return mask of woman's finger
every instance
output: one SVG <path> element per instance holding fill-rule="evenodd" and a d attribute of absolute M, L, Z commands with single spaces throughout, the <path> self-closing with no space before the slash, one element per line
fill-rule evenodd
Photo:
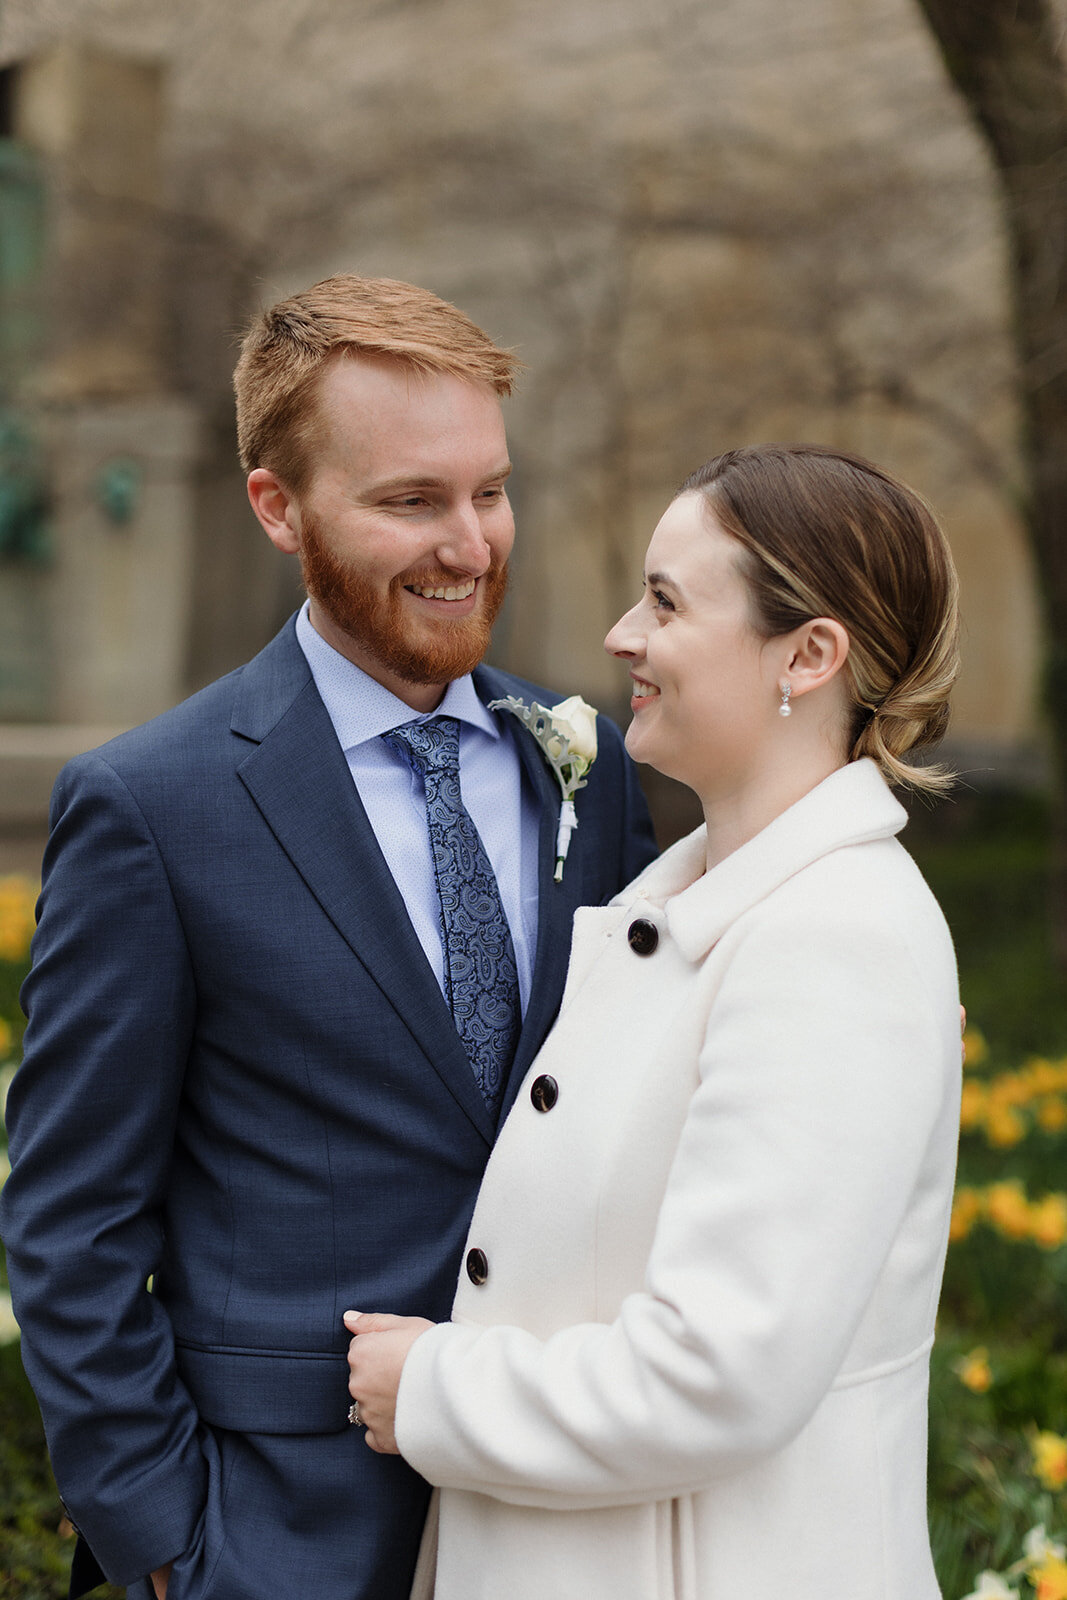
<path fill-rule="evenodd" d="M 392 1331 L 403 1326 L 412 1319 L 396 1315 L 381 1313 L 364 1314 L 357 1311 L 346 1311 L 342 1318 L 347 1329 L 354 1334 L 361 1334 Z"/>

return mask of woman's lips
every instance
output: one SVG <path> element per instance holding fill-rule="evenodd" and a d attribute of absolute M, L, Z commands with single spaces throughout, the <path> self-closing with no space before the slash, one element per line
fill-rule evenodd
<path fill-rule="evenodd" d="M 659 689 L 654 685 L 631 674 L 633 686 L 631 696 L 631 708 L 636 710 L 650 699 L 659 696 Z"/>

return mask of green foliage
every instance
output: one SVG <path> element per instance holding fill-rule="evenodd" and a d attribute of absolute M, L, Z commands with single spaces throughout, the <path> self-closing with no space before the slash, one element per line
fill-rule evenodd
<path fill-rule="evenodd" d="M 1050 815 L 1047 801 L 1038 795 L 976 794 L 961 788 L 959 798 L 943 802 L 933 812 L 916 805 L 904 838 L 936 894 L 952 930 L 959 958 L 962 996 L 971 1019 L 982 1028 L 996 1066 L 1011 1067 L 1028 1055 L 1067 1055 L 1067 985 L 1054 965 L 1048 908 Z"/>
<path fill-rule="evenodd" d="M 931 1373 L 929 1488 L 931 1538 L 938 1575 L 946 1600 L 971 1594 L 981 1570 L 1007 1572 L 1021 1557 L 1024 1535 L 1041 1523 L 1054 1538 L 1067 1537 L 1067 1495 L 1044 1486 L 1035 1475 L 1029 1441 L 1035 1429 L 1067 1434 L 1067 1246 L 1043 1249 L 1028 1239 L 1012 1240 L 990 1227 L 978 1227 L 950 1247 Z M 1037 1056 L 1056 1061 L 1067 1057 L 1067 987 L 1054 965 L 1047 913 L 1049 812 L 1040 797 L 965 793 L 959 801 L 915 816 L 905 839 L 938 897 L 955 937 L 968 1020 L 982 1032 L 990 1051 L 975 1077 L 988 1085 Z M 1067 1132 L 1044 1131 L 1028 1118 L 1026 1135 L 1013 1144 L 995 1145 L 979 1128 L 960 1137 L 960 1184 L 984 1186 L 1009 1178 L 1021 1180 L 1029 1197 L 1065 1189 Z M 977 1345 L 988 1350 L 989 1387 L 973 1393 L 959 1373 Z"/>
<path fill-rule="evenodd" d="M 42 1443 L 40 1417 L 20 1362 L 18 1343 L 0 1346 L 0 1538 L 3 1548 L 3 1575 L 0 1579 L 0 1595 L 25 1600 L 50 1600 L 66 1595 L 71 1545 L 58 1531 L 62 1514 Z"/>

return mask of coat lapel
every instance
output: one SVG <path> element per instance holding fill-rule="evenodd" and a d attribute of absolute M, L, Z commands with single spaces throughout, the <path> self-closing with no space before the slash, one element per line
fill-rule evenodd
<path fill-rule="evenodd" d="M 508 734 L 515 739 L 525 778 L 537 799 L 539 810 L 538 867 L 538 928 L 529 1002 L 503 1101 L 501 1121 L 512 1104 L 530 1064 L 544 1040 L 558 1009 L 567 972 L 574 912 L 580 900 L 580 874 L 577 860 L 572 859 L 570 872 L 565 871 L 561 883 L 554 882 L 556 839 L 561 798 L 559 788 L 533 738 L 512 717 L 497 713 L 505 718 Z M 480 667 L 473 673 L 476 689 L 484 702 L 518 692 L 528 699 L 529 688 L 492 668 Z M 578 855 L 578 834 L 572 843 L 572 858 Z"/>
<path fill-rule="evenodd" d="M 401 1018 L 434 1069 L 480 1133 L 490 1142 L 495 1131 L 442 995 L 370 825 L 333 728 L 291 625 L 241 672 L 231 729 L 254 746 L 238 765 L 239 776 L 281 846 L 325 912 Z"/>

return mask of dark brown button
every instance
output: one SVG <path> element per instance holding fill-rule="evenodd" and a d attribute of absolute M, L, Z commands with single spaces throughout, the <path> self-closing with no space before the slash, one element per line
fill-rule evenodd
<path fill-rule="evenodd" d="M 558 1085 L 555 1079 L 548 1075 L 542 1075 L 537 1078 L 531 1087 L 530 1096 L 534 1107 L 540 1112 L 544 1113 L 550 1111 L 555 1105 L 558 1099 L 559 1092 Z"/>
<path fill-rule="evenodd" d="M 655 950 L 658 944 L 659 935 L 656 926 L 646 919 L 637 919 L 630 925 L 627 936 L 629 944 L 635 953 L 641 956 L 651 955 Z"/>
<path fill-rule="evenodd" d="M 466 1272 L 471 1282 L 477 1286 L 481 1286 L 487 1281 L 489 1270 L 487 1258 L 484 1252 L 479 1248 L 473 1248 L 468 1253 L 466 1259 Z"/>

